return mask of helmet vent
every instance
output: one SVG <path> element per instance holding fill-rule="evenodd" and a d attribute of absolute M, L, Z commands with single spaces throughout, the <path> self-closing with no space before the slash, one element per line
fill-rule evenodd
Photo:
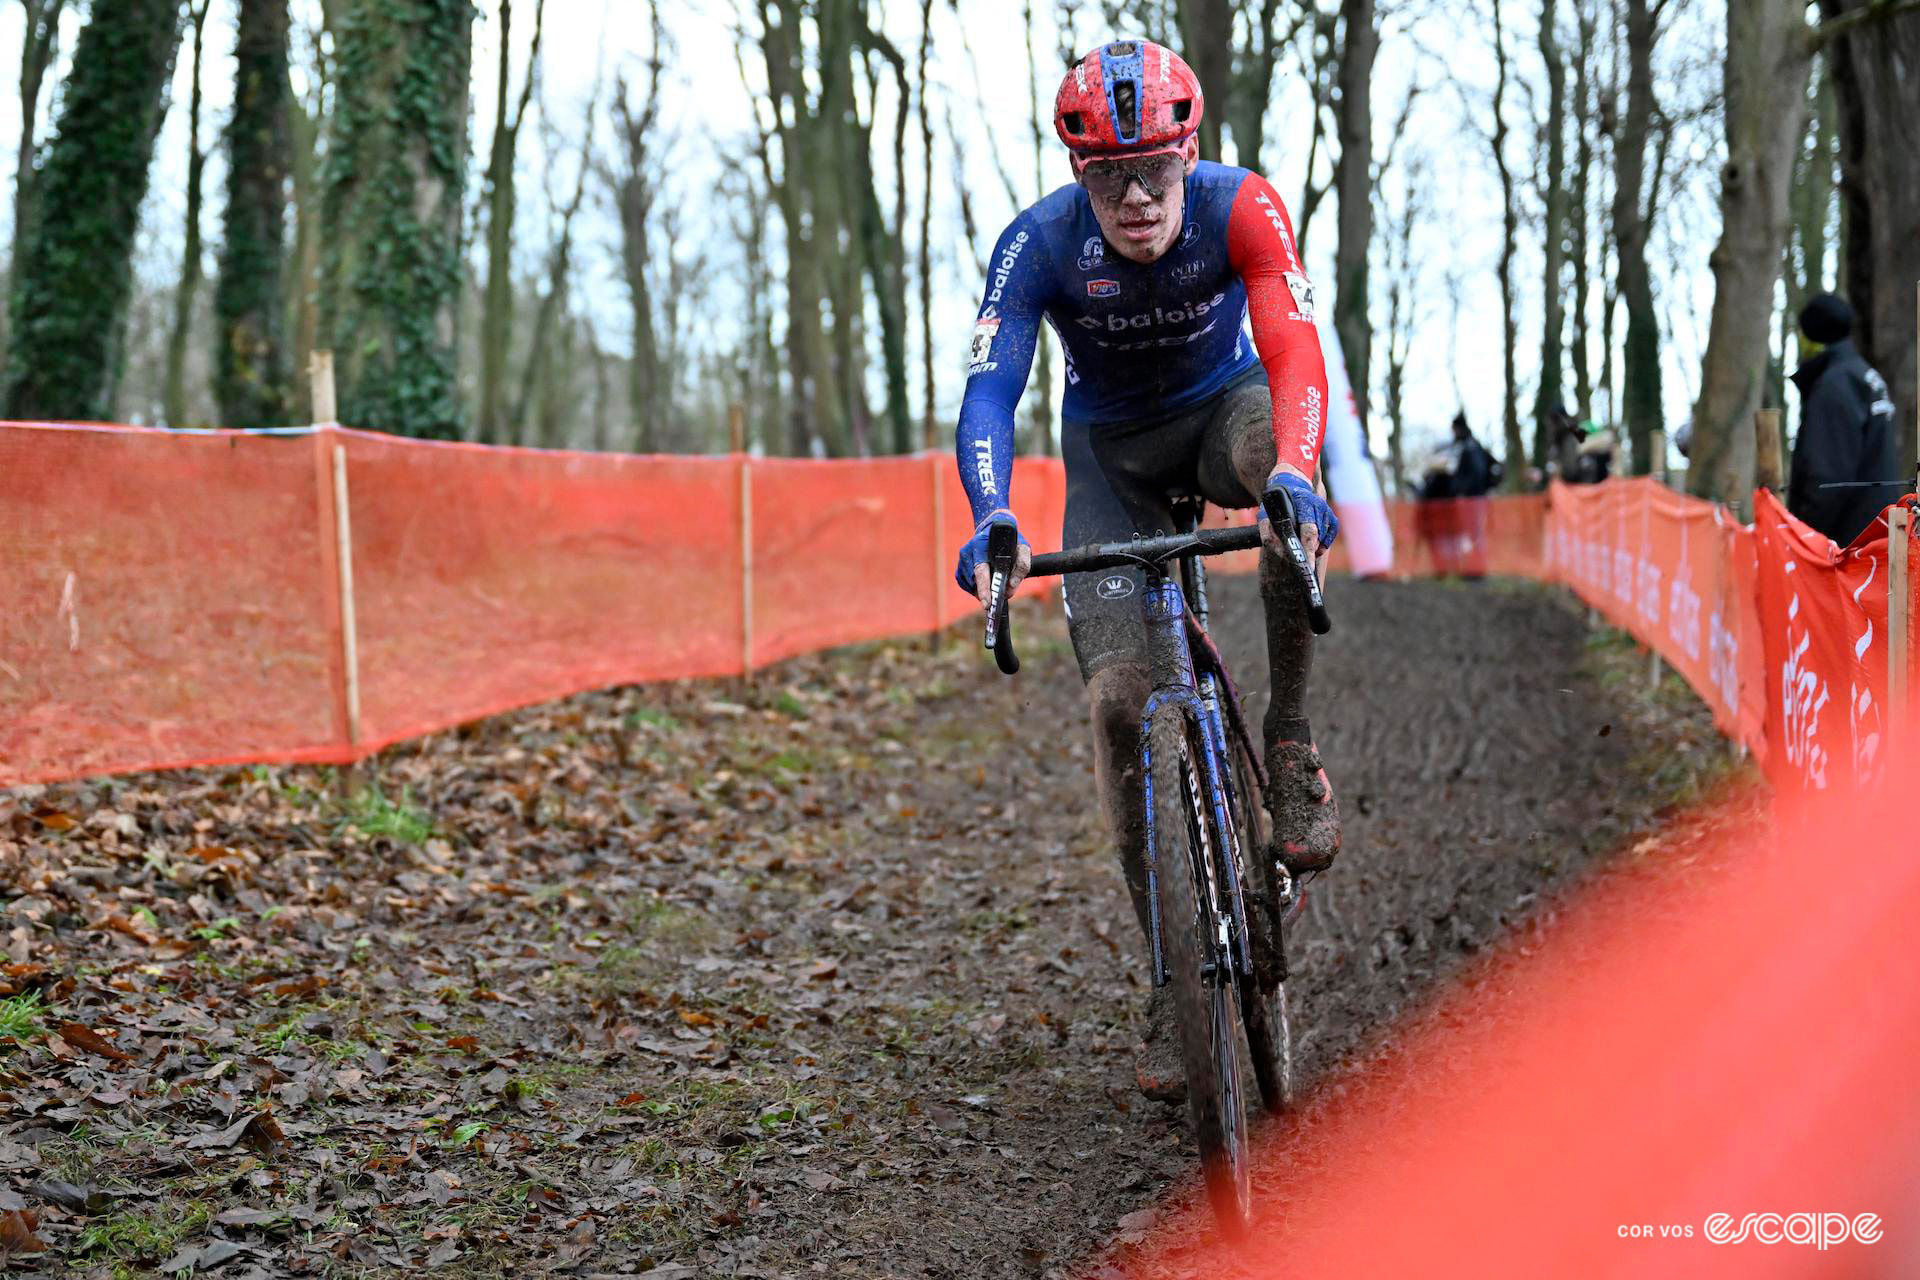
<path fill-rule="evenodd" d="M 1062 122 L 1067 132 L 1075 136 L 1079 136 L 1084 132 L 1081 114 L 1076 111 L 1062 114 Z"/>
<path fill-rule="evenodd" d="M 1192 106 L 1191 100 L 1181 100 L 1171 104 L 1171 115 L 1174 122 L 1182 124 L 1186 123 L 1191 116 Z"/>
<path fill-rule="evenodd" d="M 1124 58 L 1133 56 L 1137 51 L 1136 45 L 1130 41 L 1110 43 L 1106 49 L 1106 53 L 1115 58 Z"/>
<path fill-rule="evenodd" d="M 1136 84 L 1131 80 L 1119 80 L 1113 84 L 1114 105 L 1117 118 L 1115 122 L 1117 131 L 1121 137 L 1130 139 L 1139 136 L 1139 108 Z"/>

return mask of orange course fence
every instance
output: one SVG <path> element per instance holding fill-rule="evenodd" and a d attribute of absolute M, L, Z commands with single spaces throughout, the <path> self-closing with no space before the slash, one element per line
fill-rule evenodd
<path fill-rule="evenodd" d="M 613 683 L 739 674 L 811 649 L 941 628 L 978 608 L 952 581 L 952 564 L 972 522 L 950 455 L 843 461 L 584 454 L 426 442 L 335 428 L 266 435 L 0 423 L 0 786 L 136 769 L 239 762 L 352 761 L 393 742 L 511 708 Z M 1492 573 L 1563 582 L 1672 662 L 1781 782 L 1819 788 L 1835 770 L 1876 768 L 1888 751 L 1911 652 L 1910 521 L 1895 507 L 1856 545 L 1839 553 L 1763 497 L 1757 526 L 1740 526 L 1714 507 L 1639 479 L 1530 497 L 1391 505 L 1401 574 Z M 1013 503 L 1037 551 L 1057 548 L 1065 487 L 1057 460 L 1018 460 Z"/>
<path fill-rule="evenodd" d="M 741 673 L 814 648 L 936 629 L 977 606 L 952 583 L 952 565 L 972 523 L 950 455 L 847 462 L 589 454 L 426 442 L 334 428 L 268 435 L 14 424 L 0 427 L 0 786 L 127 770 L 241 762 L 352 761 L 393 742 L 511 708 L 606 684 Z M 1039 547 L 1060 525 L 1064 486 L 1057 462 L 1018 461 L 1015 506 Z"/>

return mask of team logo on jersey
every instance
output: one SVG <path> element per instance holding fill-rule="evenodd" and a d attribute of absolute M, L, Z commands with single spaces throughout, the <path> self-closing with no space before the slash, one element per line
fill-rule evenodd
<path fill-rule="evenodd" d="M 1178 246 L 1183 249 L 1190 247 L 1199 239 L 1201 229 L 1197 222 L 1188 221 L 1182 233 Z"/>
<path fill-rule="evenodd" d="M 1086 285 L 1086 292 L 1089 297 L 1101 298 L 1117 296 L 1121 290 L 1118 281 L 1108 279 L 1089 280 Z"/>
<path fill-rule="evenodd" d="M 1170 270 L 1170 277 L 1176 285 L 1189 286 L 1198 281 L 1208 265 L 1205 259 L 1196 259 L 1192 261 L 1177 264 Z"/>
<path fill-rule="evenodd" d="M 974 327 L 970 350 L 969 375 L 992 370 L 995 366 L 991 359 L 991 348 L 1001 320 L 996 316 L 982 316 Z"/>
<path fill-rule="evenodd" d="M 1115 575 L 1101 580 L 1096 587 L 1097 594 L 1104 599 L 1111 600 L 1125 599 L 1133 595 L 1135 590 L 1135 583 L 1130 577 Z"/>
<path fill-rule="evenodd" d="M 1083 271 L 1090 270 L 1104 262 L 1104 242 L 1102 236 L 1096 235 L 1085 240 L 1082 253 L 1076 265 Z"/>
<path fill-rule="evenodd" d="M 1315 289 L 1311 281 L 1302 273 L 1289 271 L 1283 274 L 1295 305 L 1295 318 L 1312 323 L 1315 317 Z"/>

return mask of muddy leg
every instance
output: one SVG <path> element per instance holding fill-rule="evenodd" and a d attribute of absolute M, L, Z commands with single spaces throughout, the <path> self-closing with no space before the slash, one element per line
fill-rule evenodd
<path fill-rule="evenodd" d="M 1294 570 L 1270 549 L 1261 554 L 1260 574 L 1269 656 L 1271 695 L 1263 726 L 1268 783 L 1266 799 L 1278 853 L 1296 872 L 1330 865 L 1341 844 L 1337 804 L 1314 744 L 1306 713 L 1306 689 L 1311 670 L 1313 640 L 1306 614 L 1306 591 Z M 1249 500 L 1261 493 L 1276 458 L 1266 418 L 1258 411 L 1271 402 L 1250 395 L 1230 408 L 1223 433 L 1232 474 Z"/>
<path fill-rule="evenodd" d="M 1264 721 L 1264 744 L 1269 754 L 1278 741 L 1306 742 L 1311 741 L 1306 718 L 1306 691 L 1312 667 L 1312 635 L 1306 614 L 1305 590 L 1293 569 L 1276 554 L 1263 551 L 1260 561 L 1260 576 L 1271 680 L 1271 695 Z"/>
<path fill-rule="evenodd" d="M 1148 906 L 1145 869 L 1145 834 L 1140 735 L 1141 712 L 1151 688 L 1145 663 L 1118 662 L 1107 666 L 1093 675 L 1087 683 L 1094 736 L 1096 781 L 1109 831 L 1114 840 L 1143 939 L 1148 937 Z"/>

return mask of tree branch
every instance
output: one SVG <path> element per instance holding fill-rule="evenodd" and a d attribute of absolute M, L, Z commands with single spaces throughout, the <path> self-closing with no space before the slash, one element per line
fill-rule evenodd
<path fill-rule="evenodd" d="M 1805 50 L 1809 56 L 1823 48 L 1837 38 L 1869 22 L 1889 20 L 1906 14 L 1920 12 L 1920 0 L 1871 0 L 1866 6 L 1821 23 L 1807 32 Z"/>

